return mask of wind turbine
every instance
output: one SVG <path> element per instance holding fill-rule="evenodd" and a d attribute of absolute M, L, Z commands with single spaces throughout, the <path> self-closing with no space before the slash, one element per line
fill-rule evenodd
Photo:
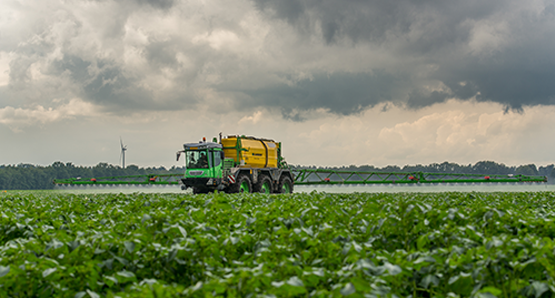
<path fill-rule="evenodd" d="M 125 145 L 124 147 L 122 140 L 120 136 L 120 144 L 121 148 L 120 159 L 122 162 L 122 168 L 125 169 L 125 151 L 127 150 L 127 146 Z"/>

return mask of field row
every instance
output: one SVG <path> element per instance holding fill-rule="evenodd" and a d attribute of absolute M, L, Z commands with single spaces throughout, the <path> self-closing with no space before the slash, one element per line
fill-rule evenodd
<path fill-rule="evenodd" d="M 555 228 L 554 217 L 555 192 L 537 193 L 335 194 L 318 193 L 268 196 L 256 194 L 244 195 L 120 194 L 82 195 L 38 194 L 0 194 L 0 296 L 21 297 L 115 297 L 218 296 L 239 297 L 336 296 L 349 295 L 353 297 L 406 296 L 551 297 L 555 292 Z"/>

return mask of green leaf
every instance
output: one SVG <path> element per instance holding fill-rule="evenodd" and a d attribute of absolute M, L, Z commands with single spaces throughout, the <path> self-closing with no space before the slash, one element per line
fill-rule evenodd
<path fill-rule="evenodd" d="M 275 287 L 279 287 L 278 288 L 284 285 L 286 283 L 282 281 L 281 282 L 277 281 L 273 281 L 272 283 L 271 281 L 271 285 Z"/>
<path fill-rule="evenodd" d="M 8 266 L 5 267 L 0 265 L 0 278 L 6 275 L 10 272 L 10 267 Z"/>
<path fill-rule="evenodd" d="M 383 266 L 388 272 L 389 274 L 393 276 L 398 274 L 402 272 L 402 268 L 400 266 L 391 264 L 386 262 Z"/>
<path fill-rule="evenodd" d="M 496 297 L 497 297 L 502 294 L 502 291 L 500 289 L 490 286 L 488 286 L 481 289 L 480 289 L 479 293 L 484 294 L 488 293 Z"/>
<path fill-rule="evenodd" d="M 135 277 L 134 273 L 133 273 L 129 271 L 124 270 L 122 271 L 117 272 L 117 275 L 127 278 L 135 278 Z"/>
<path fill-rule="evenodd" d="M 450 285 L 456 282 L 460 277 L 459 275 L 455 275 L 457 276 L 453 276 L 448 280 L 448 284 Z"/>
<path fill-rule="evenodd" d="M 419 258 L 413 263 L 417 264 L 425 262 L 431 263 L 435 263 L 436 261 L 433 257 L 429 256 L 424 256 Z"/>
<path fill-rule="evenodd" d="M 158 282 L 156 279 L 145 279 L 143 280 L 138 284 L 143 285 L 145 284 L 152 285 Z"/>
<path fill-rule="evenodd" d="M 299 287 L 304 287 L 303 281 L 298 278 L 299 277 L 293 276 L 286 282 L 289 285 Z"/>
<path fill-rule="evenodd" d="M 354 286 L 357 291 L 362 292 L 370 292 L 372 289 L 372 285 L 366 280 L 360 277 L 356 276 L 350 280 L 350 283 Z"/>
<path fill-rule="evenodd" d="M 196 291 L 201 289 L 203 285 L 203 282 L 200 281 L 196 283 L 191 289 L 192 291 Z"/>
<path fill-rule="evenodd" d="M 143 214 L 143 216 L 141 222 L 141 223 L 145 223 L 144 222 L 152 219 L 152 218 L 151 216 L 147 214 Z"/>
<path fill-rule="evenodd" d="M 246 219 L 246 223 L 248 227 L 249 226 L 253 224 L 255 221 L 256 223 L 256 218 L 250 218 L 250 217 Z"/>
<path fill-rule="evenodd" d="M 550 290 L 547 284 L 542 282 L 534 281 L 532 284 L 532 288 L 533 288 L 535 293 L 535 297 L 538 298 L 544 293 Z"/>
<path fill-rule="evenodd" d="M 350 243 L 346 243 L 344 246 L 343 251 L 342 249 L 342 254 L 345 255 L 347 255 L 349 252 L 352 246 L 352 244 Z"/>
<path fill-rule="evenodd" d="M 435 287 L 436 286 L 439 284 L 439 279 L 434 275 L 430 274 L 428 275 L 427 275 L 421 280 L 420 285 L 424 288 L 428 288 L 432 283 Z"/>
<path fill-rule="evenodd" d="M 76 240 L 77 241 L 72 241 L 68 242 L 69 251 L 71 252 L 76 249 L 80 246 L 80 241 Z"/>
<path fill-rule="evenodd" d="M 111 270 L 112 270 L 113 264 L 114 259 L 112 258 L 113 259 L 108 259 L 98 264 L 98 266 L 102 268 L 103 267 L 105 267 Z"/>
<path fill-rule="evenodd" d="M 496 298 L 498 297 L 488 292 L 484 292 L 486 293 L 477 293 L 476 296 L 478 298 Z"/>
<path fill-rule="evenodd" d="M 48 251 L 50 249 L 57 249 L 63 246 L 64 244 L 56 239 L 54 237 L 46 246 L 46 250 Z"/>
<path fill-rule="evenodd" d="M 423 250 L 429 242 L 428 234 L 427 234 L 420 236 L 417 241 L 417 247 L 419 250 Z"/>
<path fill-rule="evenodd" d="M 100 296 L 95 292 L 91 291 L 87 289 L 86 291 L 88 295 L 92 298 L 100 298 Z"/>
<path fill-rule="evenodd" d="M 113 284 L 118 284 L 118 280 L 112 276 L 108 276 L 106 275 L 102 277 L 106 280 L 106 283 L 110 286 L 115 285 Z"/>
<path fill-rule="evenodd" d="M 117 273 L 118 275 L 129 278 L 135 277 L 135 276 L 132 272 L 126 271 L 121 271 Z"/>
<path fill-rule="evenodd" d="M 132 253 L 134 251 L 135 247 L 136 246 L 134 242 L 130 241 L 125 241 L 124 244 L 125 247 L 129 253 Z"/>
<path fill-rule="evenodd" d="M 105 252 L 105 250 L 98 248 L 96 248 L 94 252 L 94 254 L 101 254 Z"/>
<path fill-rule="evenodd" d="M 58 269 L 56 268 L 49 268 L 45 270 L 42 273 L 43 278 L 45 278 L 56 271 Z"/>
<path fill-rule="evenodd" d="M 548 291 L 549 291 L 549 286 L 546 284 L 541 282 L 535 281 L 528 286 L 523 289 L 523 293 L 525 296 L 538 298 L 544 293 Z"/>
<path fill-rule="evenodd" d="M 464 297 L 469 296 L 473 289 L 474 282 L 473 281 L 471 274 L 462 272 L 461 272 L 457 275 L 453 276 L 449 279 L 448 283 L 450 286 L 450 290 Z"/>
<path fill-rule="evenodd" d="M 351 284 L 350 282 L 346 284 L 345 287 L 340 290 L 340 292 L 343 296 L 347 296 L 352 294 L 356 292 L 356 290 L 352 283 Z"/>
<path fill-rule="evenodd" d="M 127 266 L 129 263 L 129 261 L 124 258 L 120 257 L 114 256 L 114 259 L 121 263 L 122 265 Z"/>
<path fill-rule="evenodd" d="M 177 227 L 180 232 L 185 239 L 187 237 L 187 233 L 185 229 L 182 227 L 178 225 L 177 226 Z"/>

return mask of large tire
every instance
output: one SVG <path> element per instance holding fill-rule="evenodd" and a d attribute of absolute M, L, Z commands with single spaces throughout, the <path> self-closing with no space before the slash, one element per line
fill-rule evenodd
<path fill-rule="evenodd" d="M 270 194 L 272 191 L 272 182 L 270 178 L 266 175 L 260 175 L 258 181 L 259 182 L 254 185 L 253 192 L 263 193 L 266 194 Z"/>
<path fill-rule="evenodd" d="M 237 178 L 236 183 L 233 184 L 230 189 L 230 193 L 248 193 L 252 192 L 252 184 L 250 179 L 248 175 L 244 174 L 240 174 Z"/>
<path fill-rule="evenodd" d="M 293 183 L 290 177 L 286 176 L 287 175 L 282 175 L 280 178 L 278 190 L 276 190 L 280 193 L 292 193 L 293 191 Z"/>

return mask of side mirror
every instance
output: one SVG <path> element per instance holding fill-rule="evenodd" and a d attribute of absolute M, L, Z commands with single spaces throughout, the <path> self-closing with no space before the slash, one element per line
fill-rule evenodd
<path fill-rule="evenodd" d="M 181 151 L 178 151 L 176 154 L 176 161 L 179 161 L 181 155 Z"/>

